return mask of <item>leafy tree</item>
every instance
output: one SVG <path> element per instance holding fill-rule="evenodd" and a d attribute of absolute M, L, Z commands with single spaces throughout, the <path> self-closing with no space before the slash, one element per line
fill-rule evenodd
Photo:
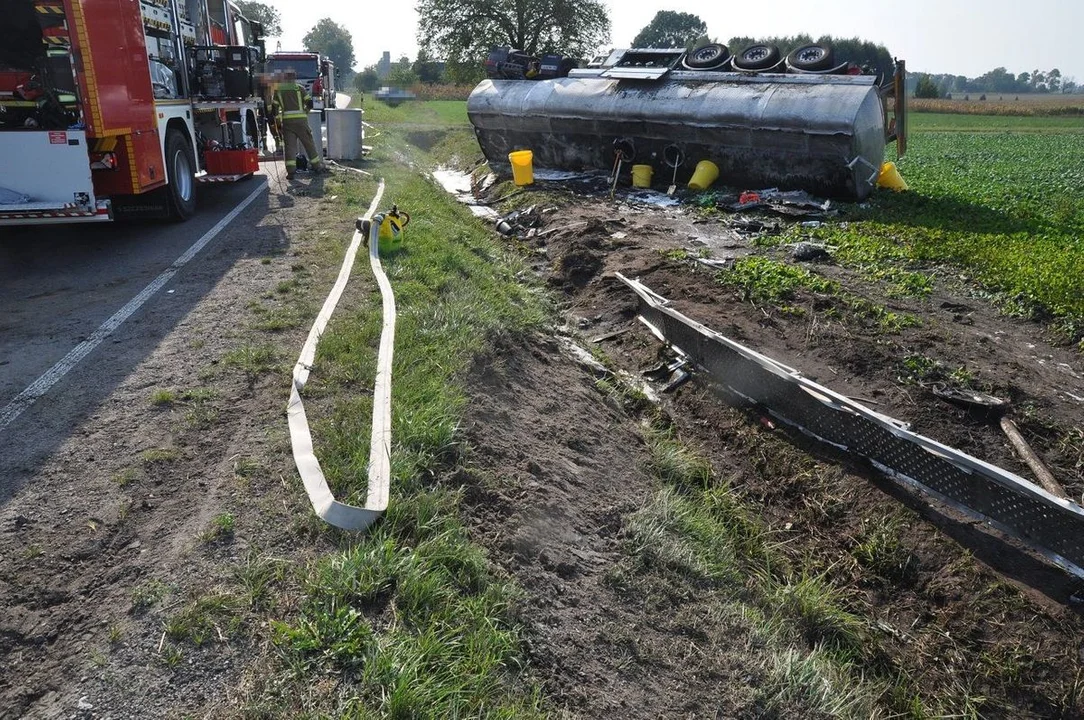
<path fill-rule="evenodd" d="M 941 94 L 936 83 L 932 79 L 929 75 L 924 74 L 920 78 L 914 93 L 915 98 L 929 98 L 934 99 L 939 98 Z"/>
<path fill-rule="evenodd" d="M 697 15 L 666 10 L 660 10 L 632 41 L 632 47 L 643 48 L 690 48 L 707 35 L 707 26 Z"/>
<path fill-rule="evenodd" d="M 282 32 L 280 12 L 271 5 L 253 0 L 236 0 L 236 4 L 246 18 L 259 23 L 263 26 L 264 32 L 267 36 L 281 36 Z"/>
<path fill-rule="evenodd" d="M 1062 80 L 1060 69 L 1054 68 L 1047 73 L 1047 87 L 1049 91 L 1055 93 L 1060 92 Z"/>
<path fill-rule="evenodd" d="M 418 77 L 413 68 L 411 61 L 407 57 L 403 56 L 396 63 L 392 64 L 390 72 L 388 76 L 388 84 L 393 86 L 406 88 L 418 83 Z"/>
<path fill-rule="evenodd" d="M 809 34 L 799 34 L 794 36 L 778 36 L 759 38 L 744 36 L 733 37 L 728 41 L 727 45 L 731 52 L 736 54 L 753 45 L 765 44 L 778 46 L 783 54 L 800 46 L 811 44 L 815 41 Z"/>
<path fill-rule="evenodd" d="M 342 26 L 328 18 L 323 18 L 303 37 L 304 48 L 310 52 L 317 52 L 327 56 L 336 66 L 344 71 L 351 69 L 355 62 L 351 33 Z"/>
<path fill-rule="evenodd" d="M 1010 73 L 1003 67 L 998 67 L 975 79 L 974 85 L 976 90 L 984 92 L 1009 93 L 1020 91 L 1016 76 Z"/>
<path fill-rule="evenodd" d="M 368 66 L 361 72 L 356 74 L 354 78 L 354 87 L 361 92 L 371 92 L 375 90 L 379 87 L 379 77 L 374 66 Z"/>
<path fill-rule="evenodd" d="M 474 61 L 461 61 L 456 62 L 450 61 L 445 63 L 444 78 L 445 82 L 455 85 L 474 85 L 481 81 L 485 76 L 485 71 L 484 67 L 480 62 Z"/>
<path fill-rule="evenodd" d="M 510 46 L 535 55 L 548 50 L 575 57 L 586 57 L 609 39 L 610 21 L 603 0 L 418 0 L 416 8 L 419 15 L 418 46 L 434 57 L 441 57 L 448 61 L 450 67 L 481 63 L 486 54 L 495 46 Z"/>
<path fill-rule="evenodd" d="M 443 68 L 441 64 L 432 60 L 424 50 L 419 50 L 417 58 L 412 67 L 419 81 L 428 84 L 435 84 L 442 82 Z"/>

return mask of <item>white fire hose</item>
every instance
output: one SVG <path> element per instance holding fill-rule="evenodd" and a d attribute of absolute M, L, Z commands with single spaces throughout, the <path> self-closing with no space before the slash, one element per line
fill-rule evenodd
<path fill-rule="evenodd" d="M 288 420 L 295 463 L 315 512 L 321 519 L 341 529 L 359 531 L 365 530 L 381 516 L 388 506 L 390 481 L 391 413 L 391 379 L 396 313 L 393 291 L 379 259 L 378 223 L 371 223 L 368 242 L 371 267 L 382 294 L 383 323 L 379 347 L 373 400 L 372 427 L 367 499 L 364 507 L 352 506 L 336 500 L 327 482 L 314 451 L 312 438 L 300 393 L 306 384 L 313 363 L 318 342 L 325 329 L 350 278 L 351 269 L 363 237 L 360 221 L 347 251 L 337 280 L 314 323 L 295 366 L 288 409 Z M 382 198 L 385 183 L 381 179 L 376 194 L 362 220 L 370 221 Z"/>

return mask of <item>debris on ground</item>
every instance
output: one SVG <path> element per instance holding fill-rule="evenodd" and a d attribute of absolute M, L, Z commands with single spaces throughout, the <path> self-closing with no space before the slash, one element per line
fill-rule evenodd
<path fill-rule="evenodd" d="M 794 260 L 802 262 L 829 262 L 833 259 L 826 246 L 821 244 L 804 241 L 794 245 L 791 252 L 791 256 Z"/>
<path fill-rule="evenodd" d="M 526 237 L 529 231 L 542 227 L 542 219 L 537 207 L 533 205 L 525 209 L 513 211 L 504 216 L 497 219 L 496 224 L 497 231 L 506 236 Z"/>

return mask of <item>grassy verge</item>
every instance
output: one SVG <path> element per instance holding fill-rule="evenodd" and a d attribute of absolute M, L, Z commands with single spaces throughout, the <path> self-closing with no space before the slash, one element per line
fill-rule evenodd
<path fill-rule="evenodd" d="M 274 658 L 266 674 L 252 680 L 244 715 L 255 717 L 531 717 L 539 713 L 538 689 L 523 677 L 520 641 L 509 610 L 516 591 L 507 581 L 493 575 L 481 550 L 471 543 L 459 518 L 460 492 L 437 479 L 468 458 L 455 433 L 466 401 L 459 381 L 472 358 L 494 335 L 523 333 L 544 323 L 548 312 L 539 297 L 514 279 L 520 268 L 461 207 L 400 160 L 415 151 L 387 132 L 380 140 L 376 157 L 366 168 L 387 180 L 386 201 L 412 213 L 403 250 L 384 260 L 398 306 L 393 393 L 392 499 L 384 519 L 365 536 L 336 536 L 335 549 L 287 578 L 268 577 L 255 565 L 245 572 L 244 585 L 259 589 L 287 582 L 294 591 L 258 593 L 269 605 L 262 611 L 273 631 Z M 381 323 L 380 297 L 361 259 L 354 283 L 361 288 L 354 303 L 344 303 L 323 337 L 307 394 L 321 410 L 310 411 L 321 464 L 338 498 L 354 502 L 365 500 L 372 384 Z M 375 181 L 330 180 L 325 195 L 334 195 L 339 206 L 360 214 L 375 190 Z M 238 367 L 247 367 L 249 358 L 237 358 Z"/>

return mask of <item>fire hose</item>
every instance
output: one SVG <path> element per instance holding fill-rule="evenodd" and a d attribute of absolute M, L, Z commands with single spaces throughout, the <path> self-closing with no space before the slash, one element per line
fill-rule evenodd
<path fill-rule="evenodd" d="M 359 220 L 336 281 L 310 331 L 294 369 L 288 411 L 288 421 L 294 460 L 313 508 L 318 516 L 331 525 L 346 530 L 363 531 L 378 519 L 388 507 L 390 476 L 391 424 L 391 376 L 396 318 L 396 311 L 393 290 L 380 262 L 378 237 L 379 223 L 370 222 L 383 196 L 385 183 L 381 180 L 374 198 L 364 216 Z M 367 228 L 370 265 L 381 291 L 383 318 L 373 398 L 372 427 L 366 504 L 362 507 L 347 504 L 335 499 L 316 457 L 311 433 L 300 393 L 306 384 L 314 361 L 317 345 L 349 280 L 356 255 L 364 237 L 363 227 Z"/>

